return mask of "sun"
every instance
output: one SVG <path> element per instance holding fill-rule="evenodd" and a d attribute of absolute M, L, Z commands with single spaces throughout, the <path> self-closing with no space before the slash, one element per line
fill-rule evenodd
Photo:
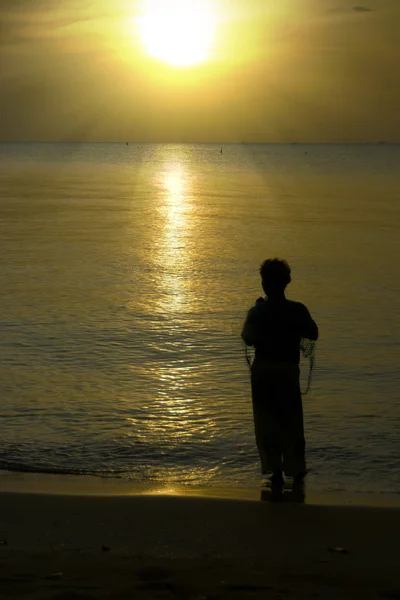
<path fill-rule="evenodd" d="M 140 36 L 147 52 L 154 57 L 172 65 L 179 67 L 194 65 L 203 62 L 209 57 L 214 35 L 215 20 L 211 3 L 206 0 L 144 0 L 143 12 L 138 21 Z"/>

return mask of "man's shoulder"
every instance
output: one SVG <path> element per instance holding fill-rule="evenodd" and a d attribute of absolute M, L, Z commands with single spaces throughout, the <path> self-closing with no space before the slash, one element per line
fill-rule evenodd
<path fill-rule="evenodd" d="M 262 303 L 257 303 L 251 307 L 248 312 L 248 316 L 253 316 L 262 314 L 265 310 L 265 303 L 261 304 Z"/>
<path fill-rule="evenodd" d="M 309 312 L 306 306 L 306 305 L 301 302 L 288 299 L 287 299 L 289 303 L 290 309 L 299 314 L 303 314 Z"/>
<path fill-rule="evenodd" d="M 289 304 L 294 307 L 301 308 L 306 308 L 306 306 L 302 303 L 301 302 L 290 299 L 286 299 Z"/>

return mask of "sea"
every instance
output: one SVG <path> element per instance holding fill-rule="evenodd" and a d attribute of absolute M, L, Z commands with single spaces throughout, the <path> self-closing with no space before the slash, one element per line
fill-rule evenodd
<path fill-rule="evenodd" d="M 262 261 L 270 256 L 287 259 L 293 271 L 287 297 L 305 303 L 320 329 L 311 390 L 303 399 L 309 473 L 306 486 L 313 491 L 400 495 L 400 146 L 387 144 L 340 145 L 288 144 L 148 144 L 116 143 L 0 143 L 0 471 L 87 475 L 161 487 L 256 489 L 262 482 L 253 429 L 249 371 L 240 335 L 247 311 L 262 293 L 258 271 Z M 301 361 L 301 386 L 307 384 L 308 362 Z"/>

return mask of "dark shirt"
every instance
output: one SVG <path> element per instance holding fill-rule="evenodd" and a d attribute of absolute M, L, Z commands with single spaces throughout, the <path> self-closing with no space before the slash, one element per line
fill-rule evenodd
<path fill-rule="evenodd" d="M 263 357 L 275 362 L 287 362 L 299 364 L 300 360 L 300 338 L 305 338 L 316 341 L 318 337 L 318 328 L 304 304 L 286 299 L 281 302 L 259 301 L 249 310 L 242 332 L 242 338 L 248 346 L 254 346 L 256 351 L 256 357 Z"/>

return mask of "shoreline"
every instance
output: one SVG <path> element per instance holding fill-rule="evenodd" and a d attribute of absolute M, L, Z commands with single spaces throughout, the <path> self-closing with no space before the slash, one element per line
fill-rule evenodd
<path fill-rule="evenodd" d="M 271 499 L 271 491 L 263 486 L 251 488 L 217 487 L 199 487 L 153 483 L 142 483 L 114 478 L 79 475 L 28 473 L 22 472 L 0 471 L 0 494 L 23 494 L 77 496 L 110 496 L 123 497 L 160 496 L 207 498 L 255 502 L 277 500 L 276 496 Z M 307 489 L 307 482 L 303 493 L 295 492 L 289 488 L 284 489 L 281 500 L 285 502 L 304 504 L 314 506 L 353 506 L 383 508 L 400 508 L 400 494 L 353 493 L 341 491 L 321 492 Z"/>

